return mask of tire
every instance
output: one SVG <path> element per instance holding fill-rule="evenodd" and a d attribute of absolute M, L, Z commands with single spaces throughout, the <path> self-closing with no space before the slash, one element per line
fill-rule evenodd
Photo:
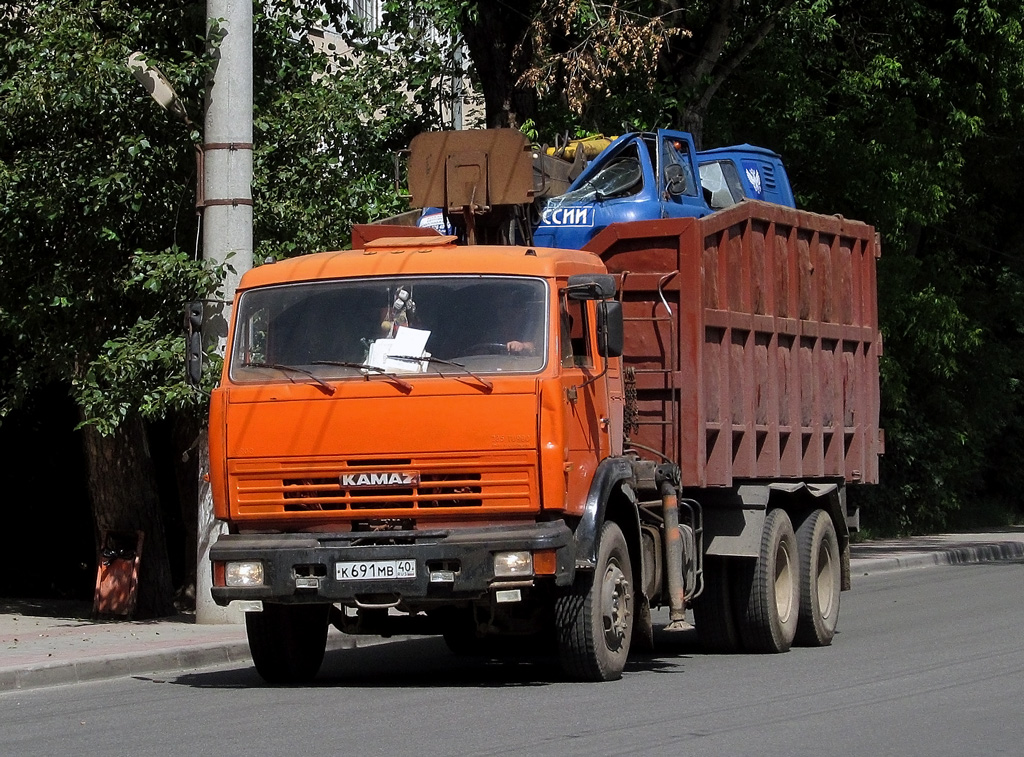
<path fill-rule="evenodd" d="M 819 509 L 806 518 L 796 533 L 799 563 L 800 607 L 795 643 L 804 646 L 828 646 L 834 637 L 840 606 L 841 578 L 841 562 L 838 540 L 833 522 L 827 513 Z"/>
<path fill-rule="evenodd" d="M 709 653 L 722 654 L 737 653 L 741 648 L 740 639 L 733 612 L 733 605 L 730 587 L 730 559 L 718 556 L 704 556 L 704 590 L 693 604 L 694 619 L 698 637 L 705 651 Z"/>
<path fill-rule="evenodd" d="M 746 560 L 737 562 L 736 580 L 733 585 L 737 624 L 743 648 L 748 652 L 763 653 L 777 653 L 789 651 L 794 639 L 799 615 L 799 575 L 796 538 L 790 518 L 784 510 L 776 509 L 767 513 L 762 533 L 759 555 L 755 560 Z"/>
<path fill-rule="evenodd" d="M 309 605 L 285 605 L 265 603 L 263 611 L 246 613 L 245 622 L 250 651 L 258 674 L 267 682 L 274 685 L 304 683 L 313 679 L 321 666 L 325 653 L 330 605 L 323 604 Z"/>
<path fill-rule="evenodd" d="M 592 573 L 579 573 L 572 589 L 556 599 L 555 620 L 559 657 L 563 670 L 576 681 L 612 681 L 620 678 L 628 657 L 633 628 L 634 594 L 632 570 L 625 538 L 617 525 L 610 521 L 604 524 L 600 537 L 596 570 Z"/>

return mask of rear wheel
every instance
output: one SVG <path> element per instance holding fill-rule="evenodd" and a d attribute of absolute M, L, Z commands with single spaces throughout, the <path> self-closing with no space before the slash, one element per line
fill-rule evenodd
<path fill-rule="evenodd" d="M 799 561 L 800 605 L 799 618 L 795 640 L 797 644 L 808 646 L 828 646 L 834 637 L 839 613 L 841 582 L 841 567 L 838 540 L 833 522 L 827 513 L 819 509 L 804 520 L 796 534 Z"/>
<path fill-rule="evenodd" d="M 620 678 L 628 656 L 633 628 L 634 596 L 633 578 L 627 545 L 621 530 L 613 521 L 604 523 L 600 538 L 596 568 L 593 573 L 579 574 L 572 588 L 556 600 L 556 626 L 560 661 L 565 672 L 576 680 L 607 681 Z"/>
<path fill-rule="evenodd" d="M 312 679 L 320 668 L 325 653 L 330 605 L 323 604 L 309 605 L 285 605 L 265 603 L 263 611 L 246 613 L 245 621 L 250 650 L 256 670 L 265 681 L 272 684 L 304 683 Z"/>
<path fill-rule="evenodd" d="M 699 640 L 706 652 L 723 654 L 734 653 L 740 650 L 740 640 L 733 612 L 733 605 L 730 587 L 730 560 L 724 557 L 708 555 L 704 559 L 704 588 L 702 593 L 693 603 L 694 620 Z"/>
<path fill-rule="evenodd" d="M 736 563 L 739 569 L 734 583 L 737 625 L 744 649 L 750 652 L 786 652 L 792 645 L 796 630 L 799 612 L 799 576 L 796 539 L 790 518 L 784 510 L 776 509 L 767 513 L 762 533 L 759 554 L 756 560 L 747 560 Z"/>

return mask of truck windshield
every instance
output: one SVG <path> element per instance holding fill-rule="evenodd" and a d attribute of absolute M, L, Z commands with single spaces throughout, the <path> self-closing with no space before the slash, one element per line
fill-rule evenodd
<path fill-rule="evenodd" d="M 629 145 L 605 165 L 597 169 L 589 179 L 573 190 L 550 200 L 545 209 L 553 209 L 595 202 L 637 194 L 643 189 L 643 173 L 637 144 Z"/>
<path fill-rule="evenodd" d="M 458 375 L 460 366 L 474 373 L 535 372 L 544 368 L 547 352 L 548 288 L 542 279 L 489 276 L 434 277 L 340 280 L 263 287 L 244 292 L 239 301 L 230 366 L 232 381 L 296 380 L 307 374 L 308 380 L 416 373 Z"/>

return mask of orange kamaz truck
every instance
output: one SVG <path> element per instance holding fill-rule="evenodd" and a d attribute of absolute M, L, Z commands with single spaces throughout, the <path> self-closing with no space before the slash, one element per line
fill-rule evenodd
<path fill-rule="evenodd" d="M 212 396 L 209 436 L 215 515 L 229 526 L 212 548 L 215 602 L 243 601 L 252 657 L 261 676 L 272 683 L 308 681 L 322 665 L 329 625 L 351 634 L 439 634 L 457 654 L 528 653 L 557 659 L 571 678 L 601 681 L 619 678 L 631 649 L 652 647 L 654 620 L 687 629 L 690 617 L 709 651 L 785 652 L 792 644 L 829 645 L 837 625 L 841 590 L 849 587 L 849 538 L 858 518 L 846 503 L 847 485 L 876 483 L 880 451 L 876 269 L 879 246 L 874 230 L 863 223 L 750 201 L 705 216 L 612 224 L 578 250 L 530 245 L 528 214 L 536 187 L 529 144 L 514 130 L 423 134 L 412 145 L 408 180 L 414 206 L 445 208 L 454 233 L 382 224 L 356 227 L 351 250 L 308 255 L 256 268 L 245 275 L 237 292 L 222 379 Z"/>

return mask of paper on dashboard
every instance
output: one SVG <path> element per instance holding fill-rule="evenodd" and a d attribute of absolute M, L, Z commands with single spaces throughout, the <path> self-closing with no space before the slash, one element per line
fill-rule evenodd
<path fill-rule="evenodd" d="M 402 326 L 398 328 L 395 337 L 376 339 L 371 346 L 366 364 L 373 367 L 395 372 L 423 372 L 427 370 L 427 363 L 392 358 L 391 356 L 424 357 L 429 357 L 425 350 L 425 346 L 430 335 L 430 331 Z"/>

